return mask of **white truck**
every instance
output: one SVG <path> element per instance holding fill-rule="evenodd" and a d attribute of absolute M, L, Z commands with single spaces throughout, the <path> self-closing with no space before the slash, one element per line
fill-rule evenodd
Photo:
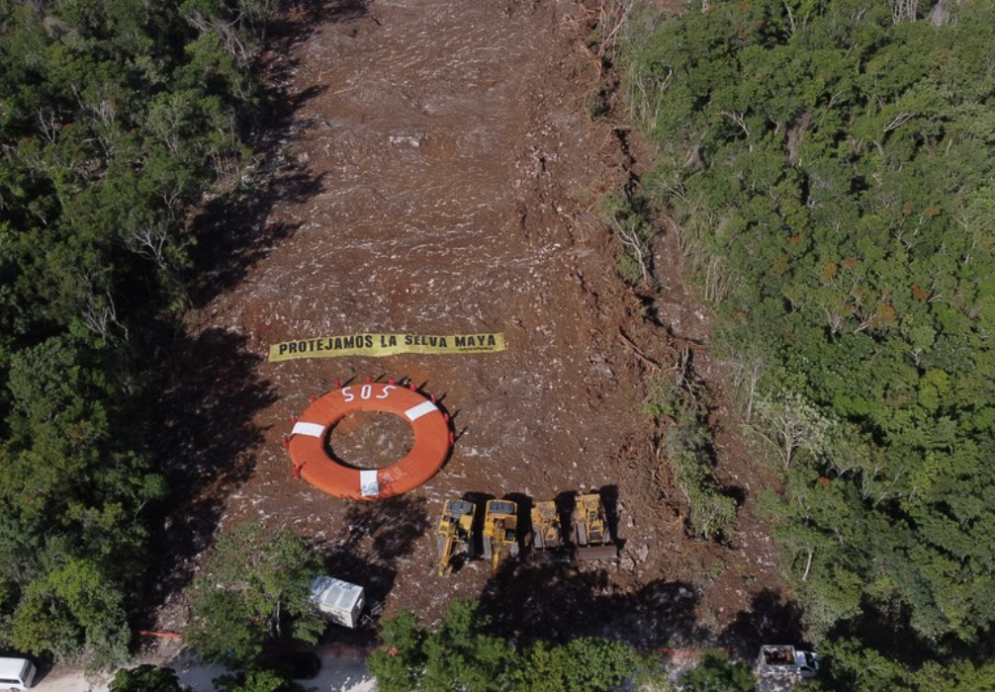
<path fill-rule="evenodd" d="M 820 664 L 818 655 L 814 652 L 798 650 L 792 646 L 772 645 L 763 645 L 761 650 L 757 665 L 758 673 L 762 676 L 775 676 L 780 677 L 787 676 L 805 679 L 815 677 L 819 669 Z"/>
<path fill-rule="evenodd" d="M 333 622 L 349 628 L 355 628 L 359 625 L 365 604 L 365 596 L 363 587 L 328 576 L 318 576 L 313 579 L 310 590 L 312 603 L 320 613 Z"/>

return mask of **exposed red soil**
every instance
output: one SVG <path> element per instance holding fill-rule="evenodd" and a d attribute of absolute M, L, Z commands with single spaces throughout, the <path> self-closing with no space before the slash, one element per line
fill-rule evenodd
<path fill-rule="evenodd" d="M 288 116 L 269 130 L 279 164 L 256 200 L 201 221 L 206 242 L 226 252 L 216 267 L 217 290 L 192 317 L 187 350 L 176 355 L 164 403 L 173 413 L 162 438 L 174 456 L 174 479 L 190 484 L 186 499 L 166 531 L 167 549 L 186 556 L 163 582 L 166 593 L 185 584 L 212 529 L 257 516 L 275 528 L 289 524 L 321 545 L 336 575 L 365 585 L 389 615 L 405 607 L 430 623 L 453 597 L 480 597 L 501 632 L 526 636 L 620 634 L 642 646 L 665 646 L 705 639 L 735 645 L 766 634 L 794 614 L 784 602 L 775 550 L 750 511 L 763 471 L 746 456 L 727 410 L 719 408 L 721 477 L 745 493 L 743 521 L 732 548 L 690 541 L 657 438 L 660 432 L 642 409 L 649 382 L 668 374 L 683 336 L 722 402 L 720 374 L 696 340 L 707 339 L 707 316 L 682 289 L 675 235 L 662 231 L 654 250 L 655 273 L 668 291 L 652 305 L 626 285 L 615 272 L 619 244 L 599 219 L 598 200 L 630 183 L 638 169 L 627 129 L 611 119 L 592 121 L 588 107 L 607 83 L 599 58 L 586 45 L 599 12 L 575 0 L 376 0 L 365 5 L 328 2 L 296 8 L 270 55 L 270 74 L 284 85 Z M 313 395 L 362 376 L 407 378 L 440 398 L 452 417 L 458 440 L 443 470 L 417 491 L 386 501 L 359 503 L 328 497 L 293 477 L 281 439 Z M 619 562 L 547 567 L 515 562 L 493 580 L 487 563 L 471 561 L 444 579 L 434 575 L 434 526 L 445 497 L 512 497 L 526 504 L 586 488 L 603 488 L 621 546 Z M 266 363 L 267 347 L 283 340 L 361 332 L 462 333 L 504 331 L 509 349 L 499 354 L 330 358 Z M 386 459 L 404 454 L 408 430 L 377 418 L 344 423 L 331 439 L 337 454 L 352 461 L 374 447 Z M 162 629 L 182 627 L 183 610 L 166 607 Z M 645 318 L 654 309 L 664 326 Z"/>

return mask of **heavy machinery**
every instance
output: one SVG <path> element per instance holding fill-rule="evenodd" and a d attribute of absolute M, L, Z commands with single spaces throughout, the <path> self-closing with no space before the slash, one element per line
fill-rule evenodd
<path fill-rule="evenodd" d="M 576 535 L 577 557 L 582 560 L 598 560 L 615 559 L 617 555 L 617 547 L 613 545 L 607 522 L 606 515 L 601 495 L 596 492 L 585 494 L 578 493 L 573 512 L 573 519 Z"/>
<path fill-rule="evenodd" d="M 476 506 L 467 500 L 447 499 L 444 504 L 443 512 L 439 523 L 437 539 L 438 553 L 438 570 L 439 576 L 443 576 L 450 568 L 455 552 L 465 552 L 468 557 L 473 557 L 473 529 Z"/>
<path fill-rule="evenodd" d="M 554 501 L 539 501 L 531 509 L 533 558 L 537 563 L 566 562 L 570 560 L 565 534 L 558 510 Z"/>
<path fill-rule="evenodd" d="M 492 559 L 492 574 L 496 575 L 503 560 L 507 557 L 517 557 L 519 550 L 517 535 L 517 504 L 508 500 L 488 500 L 486 507 L 482 534 L 483 538 L 482 545 L 484 559 Z"/>
<path fill-rule="evenodd" d="M 813 652 L 798 650 L 792 646 L 774 645 L 763 645 L 758 659 L 756 669 L 760 676 L 777 677 L 793 677 L 806 679 L 815 677 L 820 669 L 820 660 L 818 654 Z"/>

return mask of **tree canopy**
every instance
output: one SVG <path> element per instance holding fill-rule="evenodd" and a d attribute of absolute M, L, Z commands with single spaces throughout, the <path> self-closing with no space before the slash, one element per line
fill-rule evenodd
<path fill-rule="evenodd" d="M 315 643 L 327 624 L 310 602 L 310 583 L 321 571 L 321 560 L 306 541 L 287 529 L 269 533 L 259 521 L 248 521 L 219 536 L 207 556 L 202 571 L 189 590 L 191 620 L 184 632 L 185 641 L 206 661 L 246 666 L 259 660 L 264 642 L 279 640 L 285 633 L 310 644 Z"/>
<path fill-rule="evenodd" d="M 189 692 L 189 688 L 180 684 L 176 672 L 171 668 L 155 666 L 150 664 L 143 664 L 131 669 L 123 668 L 117 671 L 109 686 L 110 692 Z"/>
<path fill-rule="evenodd" d="M 481 612 L 478 600 L 457 600 L 451 602 L 445 619 L 429 630 L 424 630 L 410 612 L 402 612 L 384 623 L 381 649 L 371 655 L 367 662 L 381 692 L 443 692 L 458 689 L 468 692 L 529 692 L 540 689 L 550 692 L 605 692 L 614 689 L 639 668 L 642 662 L 639 656 L 624 643 L 591 637 L 577 638 L 563 645 L 554 645 L 540 641 L 516 648 L 502 638 L 488 634 L 489 618 Z"/>
<path fill-rule="evenodd" d="M 220 692 L 305 692 L 307 688 L 273 671 L 259 668 L 251 668 L 243 673 L 222 675 L 212 681 L 216 689 Z M 313 690 L 317 688 L 309 688 Z"/>
<path fill-rule="evenodd" d="M 722 0 L 692 7 L 682 16 L 636 22 L 626 61 L 626 83 L 645 130 L 660 152 L 660 163 L 642 191 L 680 223 L 681 245 L 703 296 L 719 316 L 714 343 L 741 384 L 744 415 L 757 443 L 783 475 L 783 486 L 764 498 L 814 634 L 832 639 L 846 633 L 891 659 L 915 662 L 978 654 L 995 620 L 993 465 L 995 409 L 995 239 L 991 223 L 995 202 L 991 187 L 995 140 L 995 3 L 880 3 L 865 0 Z"/>
<path fill-rule="evenodd" d="M 126 654 L 147 571 L 150 510 L 167 494 L 166 485 L 149 452 L 150 439 L 133 412 L 148 383 L 147 371 L 161 327 L 184 304 L 193 237 L 186 223 L 191 209 L 217 181 L 238 171 L 247 152 L 241 137 L 243 114 L 259 93 L 248 65 L 252 40 L 273 4 L 254 0 L 243 3 L 203 0 L 154 4 L 137 0 L 0 1 L 0 275 L 0 553 L 7 556 L 0 570 L 0 643 L 28 653 L 74 658 L 82 655 L 97 665 L 119 662 Z"/>

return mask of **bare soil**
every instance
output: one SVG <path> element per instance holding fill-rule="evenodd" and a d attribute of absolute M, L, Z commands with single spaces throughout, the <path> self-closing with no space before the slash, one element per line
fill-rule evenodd
<path fill-rule="evenodd" d="M 745 452 L 723 398 L 721 372 L 707 357 L 708 315 L 683 291 L 676 237 L 663 227 L 654 251 L 654 269 L 663 297 L 641 295 L 618 278 L 619 243 L 599 219 L 599 199 L 639 179 L 639 145 L 616 115 L 594 121 L 590 107 L 613 83 L 591 42 L 599 14 L 596 3 L 573 0 L 373 0 L 369 3 L 318 1 L 293 6 L 266 56 L 270 78 L 284 95 L 260 133 L 270 148 L 262 182 L 236 206 L 210 205 L 197 223 L 211 279 L 181 344 L 167 355 L 161 446 L 169 451 L 172 481 L 182 491 L 161 538 L 170 561 L 160 583 L 158 628 L 181 629 L 186 614 L 179 596 L 215 531 L 251 517 L 299 530 L 327 554 L 330 572 L 363 585 L 385 605 L 384 617 L 409 608 L 428 623 L 439 618 L 452 598 L 480 597 L 498 632 L 517 637 L 621 636 L 639 646 L 661 647 L 719 643 L 748 655 L 761 637 L 789 641 L 799 634 L 796 614 L 785 595 L 774 548 L 751 509 L 765 473 Z M 360 503 L 329 497 L 294 477 L 281 440 L 312 395 L 363 377 L 409 379 L 440 399 L 452 416 L 458 442 L 442 471 L 418 490 L 390 500 Z M 445 578 L 435 576 L 434 526 L 445 497 L 510 497 L 526 511 L 530 503 L 589 488 L 602 489 L 621 551 L 618 562 L 538 566 L 526 560 L 511 563 L 494 579 L 484 561 L 470 561 Z M 745 497 L 739 534 L 731 547 L 695 542 L 686 536 L 682 506 L 657 443 L 660 431 L 642 409 L 653 378 L 668 377 L 679 348 L 690 348 L 718 397 L 720 476 Z M 499 354 L 312 359 L 272 364 L 264 361 L 269 345 L 283 340 L 361 332 L 464 333 L 504 331 L 509 349 Z M 379 456 L 370 466 L 402 455 L 411 441 L 403 423 L 378 418 L 351 420 L 331 437 L 334 452 L 357 466 L 372 448 Z"/>

